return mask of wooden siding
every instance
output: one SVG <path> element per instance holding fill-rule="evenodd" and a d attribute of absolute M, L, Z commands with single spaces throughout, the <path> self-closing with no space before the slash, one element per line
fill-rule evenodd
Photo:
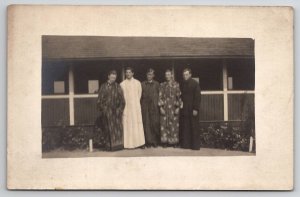
<path fill-rule="evenodd" d="M 94 124 L 97 118 L 97 114 L 98 116 L 96 101 L 97 103 L 97 98 L 76 98 L 74 99 L 75 117 L 75 125 L 89 125 Z"/>
<path fill-rule="evenodd" d="M 200 121 L 216 121 L 221 120 L 221 122 L 224 118 L 223 95 L 201 95 L 201 102 L 200 117 Z"/>
<path fill-rule="evenodd" d="M 56 126 L 69 125 L 69 103 L 68 99 L 42 99 L 42 127 L 52 126 Z M 254 94 L 228 94 L 228 116 L 230 121 L 235 120 L 241 121 L 250 116 L 254 116 Z M 224 121 L 224 108 L 223 97 L 222 93 L 217 95 L 201 95 L 200 117 L 200 121 Z M 97 108 L 96 104 L 97 98 L 74 98 L 75 121 L 75 125 L 93 125 L 96 120 L 98 115 Z"/>
<path fill-rule="evenodd" d="M 58 126 L 69 125 L 69 100 L 67 99 L 42 99 L 42 127 L 53 126 Z"/>
<path fill-rule="evenodd" d="M 254 117 L 254 94 L 228 94 L 228 112 L 229 120 L 245 120 L 245 118 L 250 116 L 253 117 Z"/>

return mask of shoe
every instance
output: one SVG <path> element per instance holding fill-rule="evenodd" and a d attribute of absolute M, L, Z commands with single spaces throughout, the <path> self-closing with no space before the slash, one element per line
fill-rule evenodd
<path fill-rule="evenodd" d="M 181 147 L 177 144 L 173 145 L 173 148 L 177 148 Z"/>

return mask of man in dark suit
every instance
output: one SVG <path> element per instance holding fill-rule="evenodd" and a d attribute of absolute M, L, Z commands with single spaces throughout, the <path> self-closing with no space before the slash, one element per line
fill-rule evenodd
<path fill-rule="evenodd" d="M 182 98 L 183 103 L 183 107 L 181 111 L 180 138 L 180 143 L 182 148 L 197 150 L 201 149 L 200 148 L 200 138 L 199 117 L 199 113 L 201 97 L 201 92 L 199 84 L 196 80 L 192 79 L 192 74 L 191 69 L 187 68 L 183 70 L 183 82 L 181 86 Z"/>

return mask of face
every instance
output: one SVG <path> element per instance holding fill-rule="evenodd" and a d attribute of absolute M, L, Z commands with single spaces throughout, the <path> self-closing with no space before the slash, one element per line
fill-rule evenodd
<path fill-rule="evenodd" d="M 187 80 L 191 78 L 191 73 L 189 71 L 185 71 L 183 74 L 184 81 L 185 80 Z"/>
<path fill-rule="evenodd" d="M 126 70 L 126 73 L 125 74 L 127 79 L 131 79 L 133 77 L 134 73 L 130 70 Z"/>
<path fill-rule="evenodd" d="M 109 81 L 111 82 L 115 82 L 116 81 L 117 75 L 115 74 L 110 74 L 108 77 Z"/>
<path fill-rule="evenodd" d="M 148 81 L 152 81 L 154 77 L 154 73 L 150 73 L 152 72 L 148 73 L 147 74 L 147 79 Z"/>
<path fill-rule="evenodd" d="M 173 78 L 171 77 L 173 77 L 171 72 L 166 72 L 165 75 L 166 80 L 169 81 Z"/>

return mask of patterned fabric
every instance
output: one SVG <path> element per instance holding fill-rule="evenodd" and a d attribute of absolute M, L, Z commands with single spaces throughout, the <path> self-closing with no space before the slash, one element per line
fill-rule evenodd
<path fill-rule="evenodd" d="M 161 109 L 165 110 L 165 114 L 161 113 L 160 117 L 161 143 L 169 144 L 171 145 L 178 144 L 179 140 L 179 109 L 182 104 L 182 102 L 180 96 L 181 94 L 179 84 L 175 81 L 171 81 L 170 83 L 168 82 L 164 82 L 160 84 L 159 97 L 159 101 L 158 103 Z M 178 113 L 175 112 L 177 111 Z"/>
<path fill-rule="evenodd" d="M 146 144 L 149 145 L 157 145 L 160 141 L 160 129 L 159 108 L 158 104 L 159 92 L 159 84 L 157 81 L 147 82 L 149 81 L 145 81 L 143 82 L 142 83 L 142 95 L 141 102 L 142 112 L 143 124 L 145 136 Z"/>
<path fill-rule="evenodd" d="M 103 140 L 105 141 L 105 145 L 107 149 L 112 150 L 116 150 L 123 149 L 123 132 L 122 117 L 125 105 L 124 95 L 120 85 L 115 82 L 113 83 L 106 82 L 106 83 L 101 85 L 99 92 L 97 103 L 100 116 L 100 125 L 104 134 Z"/>
<path fill-rule="evenodd" d="M 109 139 L 109 135 L 108 135 L 104 132 L 103 127 L 102 120 L 100 116 L 98 116 L 95 122 L 93 134 L 93 146 L 96 148 L 105 148 L 107 150 L 111 150 L 110 145 Z"/>

